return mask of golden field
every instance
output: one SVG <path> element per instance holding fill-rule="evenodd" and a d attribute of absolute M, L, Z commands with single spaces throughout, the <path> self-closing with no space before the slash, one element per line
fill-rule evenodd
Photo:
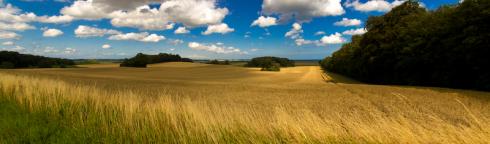
<path fill-rule="evenodd" d="M 84 68 L 62 69 L 34 69 L 0 70 L 0 95 L 4 101 L 14 102 L 29 113 L 42 113 L 63 123 L 62 127 L 73 133 L 72 135 L 53 134 L 59 137 L 64 136 L 76 143 L 490 143 L 490 93 L 484 92 L 438 88 L 376 85 L 363 84 L 334 74 L 324 74 L 318 66 L 303 66 L 281 69 L 281 72 L 262 72 L 257 69 L 232 66 L 224 66 L 193 63 L 166 63 L 151 65 L 147 68 L 119 68 L 116 64 L 88 65 Z M 20 142 L 14 137 L 2 136 L 0 142 Z M 60 141 L 48 136 L 47 142 Z"/>

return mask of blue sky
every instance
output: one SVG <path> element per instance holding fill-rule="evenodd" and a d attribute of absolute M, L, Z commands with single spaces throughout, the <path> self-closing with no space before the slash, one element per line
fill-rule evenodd
<path fill-rule="evenodd" d="M 179 54 L 183 56 L 198 59 L 246 59 L 254 57 L 267 55 L 285 57 L 293 59 L 321 59 L 339 49 L 342 44 L 350 40 L 351 35 L 364 33 L 364 22 L 370 16 L 382 15 L 404 1 L 378 0 L 374 1 L 360 0 L 318 0 L 314 1 L 304 0 L 176 0 L 97 0 L 81 1 L 59 0 L 0 0 L 0 50 L 8 50 L 47 56 L 69 58 L 122 58 L 134 56 L 138 52 L 151 54 L 163 52 Z M 431 10 L 446 4 L 457 4 L 459 0 L 421 0 L 421 5 Z M 182 34 L 175 34 L 180 26 L 190 32 Z"/>

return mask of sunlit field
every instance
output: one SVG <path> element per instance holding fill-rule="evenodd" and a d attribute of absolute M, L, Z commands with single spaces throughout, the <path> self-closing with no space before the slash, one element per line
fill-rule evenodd
<path fill-rule="evenodd" d="M 0 143 L 34 142 L 43 143 L 230 143 L 490 143 L 490 94 L 485 92 L 436 88 L 370 85 L 362 84 L 334 75 L 324 75 L 318 66 L 305 66 L 290 68 L 284 68 L 279 72 L 262 72 L 257 69 L 229 66 L 222 66 L 193 63 L 169 63 L 152 65 L 148 69 L 128 68 L 120 68 L 115 65 L 95 65 L 88 68 L 58 69 L 25 69 L 0 71 Z"/>

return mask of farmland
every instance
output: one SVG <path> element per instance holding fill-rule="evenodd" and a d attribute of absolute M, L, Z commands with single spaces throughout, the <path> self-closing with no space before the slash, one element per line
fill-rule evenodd
<path fill-rule="evenodd" d="M 145 68 L 119 68 L 117 64 L 82 65 L 84 68 L 56 69 L 32 69 L 0 70 L 0 93 L 1 99 L 0 116 L 9 118 L 0 121 L 0 142 L 28 142 L 53 143 L 58 142 L 99 143 L 149 143 L 156 142 L 179 143 L 332 143 L 340 142 L 371 143 L 490 143 L 490 93 L 486 92 L 440 88 L 379 85 L 363 84 L 335 74 L 326 74 L 317 66 L 303 66 L 284 68 L 279 72 L 263 72 L 256 68 L 246 68 L 235 66 L 174 62 L 176 63 L 153 64 Z"/>

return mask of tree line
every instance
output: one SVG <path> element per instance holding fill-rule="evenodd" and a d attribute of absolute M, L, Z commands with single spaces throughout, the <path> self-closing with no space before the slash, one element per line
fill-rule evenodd
<path fill-rule="evenodd" d="M 382 84 L 392 84 L 438 86 L 446 87 L 490 90 L 490 46 L 490 0 L 467 0 L 457 5 L 443 6 L 433 11 L 428 11 L 420 6 L 416 1 L 409 1 L 393 9 L 384 15 L 369 17 L 366 23 L 367 33 L 357 36 L 353 36 L 351 42 L 343 45 L 340 50 L 325 58 L 321 63 L 322 67 L 326 70 L 338 73 L 366 82 Z"/>
<path fill-rule="evenodd" d="M 59 68 L 74 67 L 72 66 L 76 64 L 73 60 L 57 58 L 52 58 L 27 54 L 21 54 L 17 52 L 9 51 L 0 51 L 0 68 L 8 69 L 13 68 Z"/>
<path fill-rule="evenodd" d="M 246 64 L 244 65 L 247 67 L 260 67 L 262 71 L 280 71 L 280 67 L 294 67 L 295 65 L 294 61 L 290 60 L 286 58 L 274 57 L 270 56 L 266 56 L 264 57 L 257 57 L 252 59 Z"/>
<path fill-rule="evenodd" d="M 143 67 L 141 68 L 147 67 L 147 64 L 161 63 L 164 62 L 193 62 L 193 60 L 188 58 L 183 58 L 179 56 L 181 55 L 176 54 L 172 54 L 162 53 L 155 55 L 149 55 L 141 53 L 138 53 L 137 55 L 133 57 L 128 59 L 124 59 L 124 61 L 119 65 L 122 67 Z"/>
<path fill-rule="evenodd" d="M 226 60 L 222 61 L 218 60 L 214 59 L 216 60 L 211 60 L 205 63 L 207 64 L 222 65 L 229 65 L 232 63 L 228 60 Z"/>

